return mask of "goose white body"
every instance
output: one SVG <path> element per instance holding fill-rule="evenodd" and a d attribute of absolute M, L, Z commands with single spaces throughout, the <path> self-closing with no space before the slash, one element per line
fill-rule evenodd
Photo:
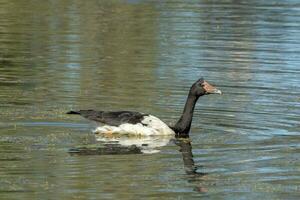
<path fill-rule="evenodd" d="M 143 135 L 147 136 L 156 135 L 174 135 L 175 133 L 171 128 L 158 118 L 154 116 L 150 115 L 146 116 L 144 116 L 143 120 L 139 123 L 133 124 L 129 123 L 125 123 L 121 124 L 118 126 L 114 126 L 103 124 L 105 125 L 97 127 L 94 131 L 94 133 L 101 134 L 111 133 L 114 134 L 124 134 Z"/>

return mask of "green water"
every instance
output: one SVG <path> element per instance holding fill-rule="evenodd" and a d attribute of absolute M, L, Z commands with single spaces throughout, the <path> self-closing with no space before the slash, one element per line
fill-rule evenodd
<path fill-rule="evenodd" d="M 300 30 L 300 4 L 297 0 L 239 1 L 230 0 L 212 1 L 155 1 L 129 0 L 125 1 L 13 0 L 0 0 L 0 199 L 200 199 L 299 199 L 300 193 Z M 168 123 L 174 123 L 181 113 L 190 85 L 201 76 L 225 92 L 222 96 L 212 95 L 201 98 L 197 104 L 189 140 L 177 140 L 173 138 L 123 138 L 118 141 L 95 137 L 91 132 L 96 125 L 76 116 L 69 116 L 64 113 L 72 109 L 133 110 L 153 114 Z M 77 147 L 90 150 L 85 154 L 73 154 L 68 151 Z"/>

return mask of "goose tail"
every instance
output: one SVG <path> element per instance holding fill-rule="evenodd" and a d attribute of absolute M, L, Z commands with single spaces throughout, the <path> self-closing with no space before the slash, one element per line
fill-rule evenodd
<path fill-rule="evenodd" d="M 80 115 L 80 112 L 78 111 L 70 111 L 65 114 L 76 114 Z"/>

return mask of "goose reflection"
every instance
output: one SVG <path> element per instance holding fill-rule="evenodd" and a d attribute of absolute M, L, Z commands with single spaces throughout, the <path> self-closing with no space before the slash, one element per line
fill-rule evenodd
<path fill-rule="evenodd" d="M 174 136 L 170 135 L 153 136 L 131 135 L 123 135 L 117 134 L 113 135 L 97 134 L 95 136 L 96 144 L 91 146 L 79 147 L 73 148 L 68 151 L 72 154 L 89 155 L 106 155 L 129 154 L 149 154 L 158 153 L 162 147 L 167 145 L 171 140 L 174 140 Z"/>
<path fill-rule="evenodd" d="M 193 157 L 191 141 L 187 134 L 183 136 L 179 137 L 177 137 L 174 143 L 180 147 L 179 151 L 181 152 L 185 171 L 188 176 L 188 182 L 192 182 L 196 184 L 194 187 L 194 191 L 204 193 L 208 191 L 208 189 L 202 186 L 202 185 L 206 178 L 207 173 L 199 172 L 198 173 L 198 168 L 195 164 Z"/>
<path fill-rule="evenodd" d="M 200 176 L 205 175 L 205 173 L 197 172 L 197 167 L 195 165 L 193 157 L 191 141 L 188 135 L 178 135 L 175 137 L 171 135 L 144 136 L 142 135 L 123 135 L 118 134 L 112 135 L 100 134 L 96 134 L 95 137 L 96 142 L 95 144 L 82 147 L 76 147 L 69 150 L 69 153 L 73 154 L 90 155 L 105 155 L 128 154 L 151 154 L 160 152 L 161 148 L 167 145 L 171 142 L 175 143 L 176 145 L 180 147 L 179 152 L 181 153 L 186 174 L 189 175 L 196 175 Z"/>
<path fill-rule="evenodd" d="M 96 134 L 96 141 L 101 142 L 108 144 L 116 144 L 121 146 L 125 148 L 131 148 L 135 147 L 139 149 L 140 149 L 141 153 L 147 154 L 156 153 L 160 152 L 160 148 L 167 145 L 174 137 L 171 135 L 150 136 L 145 136 L 141 135 L 137 136 L 127 135 L 111 135 L 107 136 L 102 134 L 98 134 L 97 136 Z"/>
<path fill-rule="evenodd" d="M 188 175 L 187 180 L 189 182 L 195 184 L 194 191 L 201 192 L 207 192 L 207 188 L 201 186 L 206 178 L 206 173 L 198 172 L 198 168 L 195 164 L 193 157 L 191 141 L 188 135 L 183 135 L 174 137 L 169 135 L 161 136 L 143 136 L 121 135 L 111 135 L 99 134 L 95 136 L 96 143 L 92 146 L 79 147 L 70 149 L 69 152 L 70 154 L 81 155 L 107 155 L 142 154 L 151 154 L 160 152 L 161 148 L 167 145 L 171 142 L 179 146 L 179 151 L 182 156 L 185 173 Z"/>
<path fill-rule="evenodd" d="M 193 158 L 192 147 L 190 138 L 187 136 L 183 137 L 177 137 L 177 138 L 174 143 L 180 147 L 179 151 L 181 152 L 184 166 L 186 174 L 191 175 L 205 175 L 206 173 L 197 172 L 198 167 L 196 166 Z"/>

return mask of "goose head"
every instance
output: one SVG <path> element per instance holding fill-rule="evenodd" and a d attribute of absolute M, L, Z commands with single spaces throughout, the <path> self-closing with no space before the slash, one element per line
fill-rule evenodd
<path fill-rule="evenodd" d="M 198 97 L 205 95 L 212 94 L 222 94 L 221 90 L 218 89 L 210 84 L 202 78 L 201 78 L 198 80 L 191 86 L 190 91 L 190 95 L 192 95 Z"/>

